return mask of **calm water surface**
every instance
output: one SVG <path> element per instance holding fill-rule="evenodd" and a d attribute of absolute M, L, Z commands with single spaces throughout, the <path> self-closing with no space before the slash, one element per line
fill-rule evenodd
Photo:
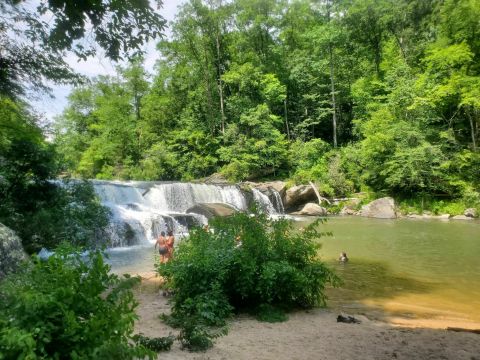
<path fill-rule="evenodd" d="M 356 217 L 329 218 L 328 223 L 320 225 L 322 230 L 332 232 L 333 236 L 320 239 L 322 246 L 320 253 L 323 260 L 330 264 L 344 281 L 340 288 L 328 289 L 329 307 L 339 311 L 355 314 L 363 313 L 367 316 L 398 324 L 439 327 L 454 326 L 480 328 L 480 221 L 451 221 L 400 219 L 393 220 L 371 219 Z M 132 273 L 153 271 L 154 252 L 152 247 L 137 247 L 111 250 L 110 261 L 115 272 L 127 272 Z M 341 251 L 346 251 L 350 260 L 347 264 L 338 263 L 337 259 Z M 305 226 L 313 220 L 305 219 L 295 224 L 299 227 Z"/>
<path fill-rule="evenodd" d="M 345 283 L 337 289 L 329 289 L 329 306 L 353 313 L 362 312 L 369 316 L 400 324 L 425 325 L 440 327 L 453 326 L 478 327 L 480 322 L 480 221 L 450 221 L 399 219 L 394 220 L 374 219 L 355 217 L 339 217 L 331 219 L 320 228 L 333 232 L 333 236 L 321 238 L 322 248 L 320 252 L 323 259 L 332 265 Z M 350 260 L 347 264 L 338 263 L 337 259 L 341 251 L 346 251 Z"/>

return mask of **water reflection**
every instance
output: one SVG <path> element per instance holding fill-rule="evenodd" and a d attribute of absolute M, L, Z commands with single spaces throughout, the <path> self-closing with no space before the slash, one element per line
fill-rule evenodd
<path fill-rule="evenodd" d="M 319 255 L 334 268 L 344 282 L 342 287 L 335 289 L 328 289 L 329 307 L 354 314 L 363 313 L 370 317 L 401 323 L 406 319 L 425 319 L 443 321 L 446 326 L 462 326 L 470 321 L 472 327 L 480 327 L 480 262 L 478 258 L 480 251 L 480 223 L 400 220 L 381 220 L 352 217 L 330 219 L 327 224 L 320 225 L 323 231 L 331 231 L 333 236 L 319 239 L 323 245 Z M 144 273 L 153 271 L 156 253 L 152 247 L 135 247 L 111 250 L 109 262 L 116 273 Z M 336 260 L 341 251 L 346 251 L 350 260 L 347 264 L 341 264 Z M 307 221 L 295 224 L 299 227 L 304 227 Z"/>
<path fill-rule="evenodd" d="M 352 217 L 350 218 L 334 218 L 324 225 L 322 230 L 333 232 L 334 236 L 319 239 L 323 246 L 320 252 L 321 257 L 332 265 L 344 280 L 343 288 L 329 290 L 330 306 L 342 310 L 356 313 L 363 312 L 370 316 L 385 319 L 397 318 L 438 319 L 446 323 L 459 321 L 476 322 L 480 327 L 480 263 L 477 258 L 480 253 L 480 223 L 476 221 L 466 222 L 415 221 L 409 220 L 381 220 Z M 346 251 L 351 260 L 344 265 L 335 260 L 341 251 Z"/>

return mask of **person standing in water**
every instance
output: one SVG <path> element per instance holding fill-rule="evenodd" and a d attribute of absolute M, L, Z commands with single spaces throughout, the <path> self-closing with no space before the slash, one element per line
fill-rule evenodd
<path fill-rule="evenodd" d="M 157 248 L 157 244 L 159 246 L 160 262 L 164 263 L 168 261 L 169 247 L 168 248 L 167 238 L 165 237 L 165 233 L 166 232 L 162 231 L 155 244 L 155 249 Z"/>
<path fill-rule="evenodd" d="M 168 230 L 168 235 L 166 239 L 166 244 L 168 248 L 168 250 L 167 261 L 171 259 L 173 256 L 174 246 L 175 238 L 172 230 Z"/>
<path fill-rule="evenodd" d="M 349 259 L 348 258 L 346 252 L 342 252 L 341 254 L 340 252 L 339 261 L 344 263 L 348 262 Z"/>

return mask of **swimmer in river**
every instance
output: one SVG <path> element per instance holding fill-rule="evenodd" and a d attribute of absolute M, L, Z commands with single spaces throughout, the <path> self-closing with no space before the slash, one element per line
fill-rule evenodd
<path fill-rule="evenodd" d="M 339 261 L 344 263 L 348 262 L 349 259 L 348 258 L 346 252 L 342 252 L 342 254 L 341 252 L 338 261 L 339 259 Z"/>

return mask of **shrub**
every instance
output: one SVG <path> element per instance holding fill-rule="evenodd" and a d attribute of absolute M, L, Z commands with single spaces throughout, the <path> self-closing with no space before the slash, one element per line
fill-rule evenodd
<path fill-rule="evenodd" d="M 170 335 L 166 337 L 151 338 L 143 335 L 144 334 L 137 334 L 132 337 L 135 343 L 139 344 L 150 350 L 157 352 L 170 350 L 175 338 L 174 336 Z"/>
<path fill-rule="evenodd" d="M 172 315 L 163 317 L 168 323 L 182 328 L 181 337 L 182 343 L 189 349 L 202 349 L 211 346 L 211 339 L 219 335 L 208 330 L 210 326 L 222 327 L 226 325 L 225 320 L 235 311 L 255 311 L 260 319 L 285 319 L 281 311 L 299 307 L 306 308 L 325 304 L 326 298 L 324 292 L 326 284 L 336 284 L 338 278 L 317 257 L 319 245 L 316 241 L 322 234 L 317 229 L 317 222 L 309 226 L 303 231 L 294 231 L 291 223 L 285 220 L 270 221 L 265 215 L 250 216 L 246 214 L 238 214 L 228 218 L 217 218 L 210 221 L 213 232 L 196 229 L 192 230 L 188 239 L 181 243 L 173 260 L 165 264 L 156 265 L 159 274 L 165 278 L 167 285 L 174 290 Z"/>
<path fill-rule="evenodd" d="M 32 266 L 26 266 L 21 273 L 8 277 L 0 286 L 0 359 L 31 359 L 42 358 L 65 359 L 128 359 L 149 357 L 153 358 L 154 353 L 148 350 L 144 346 L 131 343 L 134 321 L 137 317 L 134 311 L 137 304 L 130 289 L 140 281 L 135 277 L 119 278 L 115 275 L 109 274 L 109 266 L 104 263 L 102 255 L 98 250 L 89 255 L 88 261 L 84 262 L 78 252 L 69 253 L 65 250 L 59 250 L 45 262 L 34 257 Z"/>

